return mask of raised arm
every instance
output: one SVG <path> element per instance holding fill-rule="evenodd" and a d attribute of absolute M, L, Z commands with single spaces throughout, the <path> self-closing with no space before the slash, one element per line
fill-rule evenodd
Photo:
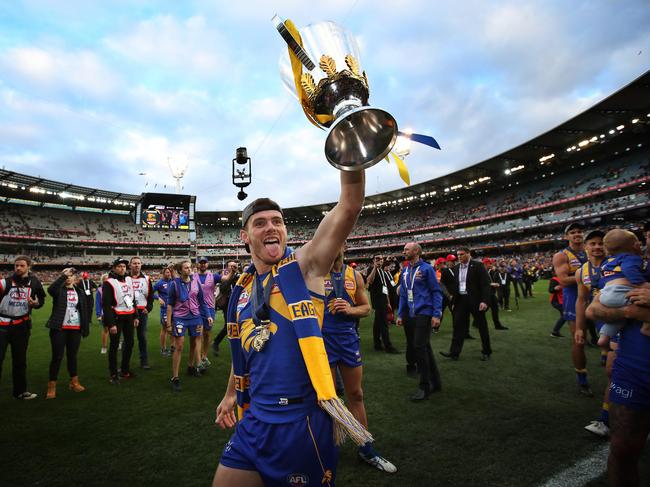
<path fill-rule="evenodd" d="M 340 171 L 341 190 L 340 197 L 336 206 L 324 217 L 311 240 L 296 252 L 296 257 L 310 289 L 321 289 L 322 283 L 318 286 L 317 280 L 326 276 L 342 246 L 345 242 L 355 224 L 363 206 L 365 185 L 365 178 L 364 171 Z"/>

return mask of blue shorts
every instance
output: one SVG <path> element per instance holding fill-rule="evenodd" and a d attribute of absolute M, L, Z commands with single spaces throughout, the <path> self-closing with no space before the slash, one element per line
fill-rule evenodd
<path fill-rule="evenodd" d="M 180 337 L 185 335 L 185 329 L 191 337 L 201 336 L 201 332 L 197 328 L 202 325 L 202 321 L 200 317 L 195 318 L 184 319 L 182 318 L 174 318 L 172 322 L 171 335 L 176 337 Z"/>
<path fill-rule="evenodd" d="M 300 420 L 290 423 L 273 424 L 260 421 L 248 410 L 236 427 L 235 432 L 224 448 L 220 461 L 223 466 L 241 470 L 258 471 L 265 486 L 334 486 L 334 481 L 338 459 L 338 449 L 334 443 L 332 419 L 316 405 L 310 415 Z"/>
<path fill-rule="evenodd" d="M 646 410 L 650 411 L 650 374 L 632 370 L 627 368 L 615 359 L 612 374 L 609 395 L 610 402 L 622 405 L 634 409 Z"/>
<path fill-rule="evenodd" d="M 576 318 L 576 310 L 577 290 L 577 286 L 571 286 L 562 288 L 563 298 L 563 318 L 567 321 L 571 321 L 575 322 Z"/>
<path fill-rule="evenodd" d="M 352 368 L 363 365 L 360 350 L 360 341 L 359 336 L 354 332 L 342 334 L 323 334 L 323 338 L 330 366 L 333 366 L 340 363 Z"/>
<path fill-rule="evenodd" d="M 211 331 L 213 325 L 209 324 L 207 319 L 207 315 L 206 317 L 202 316 L 203 326 L 205 331 Z M 208 313 L 209 311 L 210 316 L 213 320 L 213 324 L 214 322 L 215 317 L 216 313 L 216 310 L 214 309 L 208 308 Z"/>

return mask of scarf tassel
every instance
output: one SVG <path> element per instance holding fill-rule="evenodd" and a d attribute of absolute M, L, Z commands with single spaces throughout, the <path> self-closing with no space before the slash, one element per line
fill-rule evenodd
<path fill-rule="evenodd" d="M 334 437 L 336 445 L 341 445 L 345 440 L 349 436 L 357 445 L 362 446 L 368 442 L 374 442 L 373 437 L 366 429 L 352 414 L 338 397 L 326 400 L 320 400 L 318 405 L 334 419 Z"/>

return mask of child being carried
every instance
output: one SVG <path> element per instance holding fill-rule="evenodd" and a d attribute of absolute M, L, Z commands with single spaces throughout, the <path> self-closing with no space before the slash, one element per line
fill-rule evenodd
<path fill-rule="evenodd" d="M 640 243 L 637 237 L 630 231 L 619 229 L 609 230 L 604 239 L 605 250 L 608 256 L 601 267 L 601 276 L 604 286 L 599 295 L 600 303 L 607 307 L 618 308 L 630 304 L 626 296 L 628 292 L 638 287 L 650 288 L 650 283 L 646 282 L 641 255 Z M 604 348 L 608 348 L 610 338 L 616 335 L 625 324 L 625 320 L 620 322 L 606 323 L 601 327 L 598 345 Z M 650 336 L 650 323 L 643 323 L 641 331 L 644 335 Z"/>

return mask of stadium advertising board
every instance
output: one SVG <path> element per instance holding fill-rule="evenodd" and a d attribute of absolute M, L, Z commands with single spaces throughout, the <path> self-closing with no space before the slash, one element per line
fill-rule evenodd
<path fill-rule="evenodd" d="M 190 208 L 191 196 L 187 195 L 178 195 L 155 193 L 145 193 L 141 202 L 140 211 L 140 224 L 143 229 L 158 230 L 173 230 L 186 231 L 190 230 Z"/>

